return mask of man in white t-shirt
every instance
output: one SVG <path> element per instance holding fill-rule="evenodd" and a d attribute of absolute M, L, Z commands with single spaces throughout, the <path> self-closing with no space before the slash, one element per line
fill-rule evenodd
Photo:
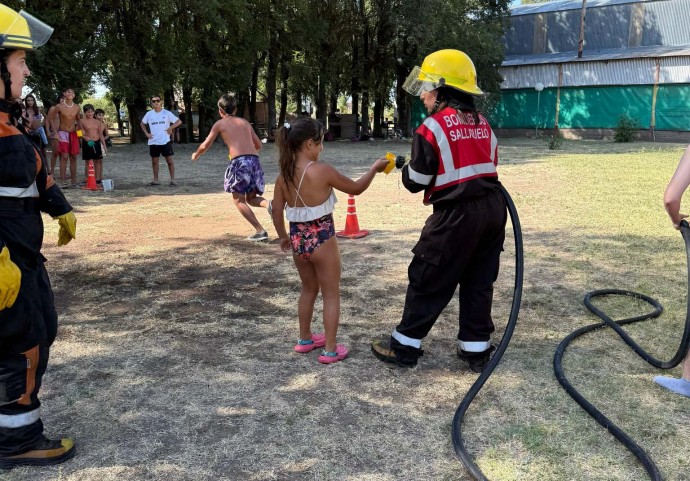
<path fill-rule="evenodd" d="M 158 179 L 159 163 L 159 156 L 163 155 L 167 163 L 170 176 L 170 186 L 175 186 L 174 174 L 173 151 L 170 136 L 173 130 L 183 123 L 170 112 L 162 108 L 161 96 L 156 95 L 151 98 L 151 102 L 153 109 L 148 111 L 141 121 L 140 126 L 149 140 L 148 141 L 150 155 L 152 159 L 153 181 L 147 185 L 154 186 L 161 185 Z M 148 125 L 149 131 L 145 126 Z"/>

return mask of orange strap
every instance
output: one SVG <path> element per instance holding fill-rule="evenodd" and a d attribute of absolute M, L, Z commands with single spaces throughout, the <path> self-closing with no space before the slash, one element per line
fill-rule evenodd
<path fill-rule="evenodd" d="M 26 391 L 17 402 L 21 405 L 31 405 L 31 395 L 34 390 L 35 386 L 36 371 L 38 366 L 39 356 L 39 347 L 38 345 L 23 353 L 22 353 L 26 358 L 27 362 L 26 383 Z"/>

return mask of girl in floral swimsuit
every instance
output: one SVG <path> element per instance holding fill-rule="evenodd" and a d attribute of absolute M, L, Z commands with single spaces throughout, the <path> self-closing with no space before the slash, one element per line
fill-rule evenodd
<path fill-rule="evenodd" d="M 324 347 L 317 361 L 323 363 L 332 363 L 344 359 L 349 351 L 343 344 L 335 344 L 340 312 L 340 284 L 341 262 L 332 216 L 336 200 L 334 189 L 357 196 L 368 188 L 377 172 L 383 172 L 389 162 L 384 158 L 377 159 L 367 173 L 355 181 L 338 172 L 334 167 L 317 161 L 323 149 L 324 126 L 318 121 L 309 117 L 300 117 L 291 124 L 287 123 L 277 131 L 276 138 L 279 149 L 280 174 L 275 184 L 272 217 L 278 235 L 281 249 L 286 252 L 292 249 L 294 261 L 302 282 L 302 288 L 298 304 L 299 328 L 299 339 L 294 348 L 296 352 L 305 353 L 320 347 Z M 323 298 L 323 319 L 325 334 L 312 333 L 311 326 L 314 304 L 320 290 Z M 290 233 L 285 229 L 284 214 L 290 223 Z"/>

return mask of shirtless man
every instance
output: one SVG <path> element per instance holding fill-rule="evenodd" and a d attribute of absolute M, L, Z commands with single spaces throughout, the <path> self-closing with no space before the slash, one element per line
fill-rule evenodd
<path fill-rule="evenodd" d="M 63 101 L 55 107 L 54 116 L 59 119 L 58 126 L 58 138 L 59 142 L 58 151 L 60 154 L 60 181 L 63 182 L 62 188 L 66 188 L 70 186 L 77 187 L 77 175 L 76 170 L 77 156 L 79 152 L 79 139 L 76 133 L 80 119 L 81 109 L 79 105 L 74 103 L 75 94 L 72 88 L 68 88 L 63 91 Z M 67 184 L 66 170 L 68 157 L 69 159 L 71 184 Z"/>
<path fill-rule="evenodd" d="M 225 94 L 218 100 L 218 108 L 221 119 L 214 124 L 208 136 L 191 157 L 194 162 L 208 150 L 219 133 L 228 147 L 230 162 L 226 170 L 224 183 L 225 191 L 232 194 L 234 203 L 240 213 L 255 229 L 256 233 L 246 238 L 251 241 L 263 241 L 268 239 L 268 234 L 257 219 L 250 206 L 259 207 L 266 207 L 270 211 L 270 201 L 262 197 L 264 189 L 264 174 L 259 159 L 258 152 L 261 148 L 262 144 L 250 124 L 244 119 L 235 116 L 237 105 L 233 96 Z"/>
<path fill-rule="evenodd" d="M 61 93 L 56 104 L 51 106 L 46 117 L 46 125 L 48 132 L 48 136 L 50 140 L 51 150 L 51 162 L 50 171 L 51 175 L 55 176 L 55 167 L 57 159 L 60 156 L 58 151 L 59 147 L 58 129 L 59 125 L 57 116 L 55 112 L 57 106 L 61 104 L 64 98 Z"/>
<path fill-rule="evenodd" d="M 106 134 L 105 125 L 101 120 L 95 118 L 95 110 L 92 104 L 88 104 L 83 107 L 85 118 L 81 120 L 81 126 L 83 131 L 82 140 L 82 155 L 85 162 L 85 182 L 88 177 L 88 167 L 89 161 L 93 160 L 96 180 L 99 185 L 102 179 L 102 164 L 103 154 L 101 141 L 103 140 Z"/>

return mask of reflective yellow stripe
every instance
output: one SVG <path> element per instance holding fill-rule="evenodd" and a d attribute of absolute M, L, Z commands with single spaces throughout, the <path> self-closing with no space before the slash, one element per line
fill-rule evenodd
<path fill-rule="evenodd" d="M 12 46 L 20 46 L 33 47 L 33 42 L 31 37 L 16 35 L 8 35 L 10 34 L 4 36 L 4 41 L 1 45 L 5 47 Z"/>

